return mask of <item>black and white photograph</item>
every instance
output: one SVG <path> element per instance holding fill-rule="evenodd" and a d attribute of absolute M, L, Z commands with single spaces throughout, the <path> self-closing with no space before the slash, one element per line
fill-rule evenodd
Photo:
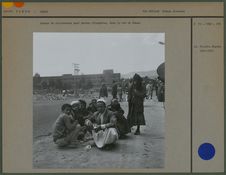
<path fill-rule="evenodd" d="M 111 33 L 45 32 L 33 32 L 33 39 L 33 159 L 33 168 L 42 169 L 70 168 L 77 169 L 141 169 L 164 168 L 165 152 L 165 37 L 165 33 Z"/>

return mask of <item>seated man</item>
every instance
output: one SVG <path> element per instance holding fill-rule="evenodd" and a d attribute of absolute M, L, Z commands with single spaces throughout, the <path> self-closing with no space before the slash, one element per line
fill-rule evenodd
<path fill-rule="evenodd" d="M 72 101 L 71 104 L 72 107 L 71 114 L 73 118 L 73 119 L 78 121 L 78 125 L 79 123 L 81 127 L 82 126 L 83 128 L 81 130 L 78 137 L 79 140 L 83 140 L 84 138 L 84 136 L 86 132 L 86 127 L 83 127 L 84 126 L 85 119 L 83 117 L 82 113 L 80 112 L 81 106 L 81 102 L 79 101 Z"/>
<path fill-rule="evenodd" d="M 73 119 L 74 118 L 70 115 L 71 113 L 71 105 L 69 104 L 63 104 L 61 108 L 62 112 L 57 119 L 54 125 L 53 134 L 53 139 L 54 143 L 58 145 L 59 147 L 74 146 L 78 143 L 77 140 L 81 127 L 78 123 L 78 121 Z"/>
<path fill-rule="evenodd" d="M 91 114 L 92 114 L 97 111 L 97 100 L 96 99 L 92 99 L 92 100 L 88 107 L 87 106 L 87 111 Z"/>
<path fill-rule="evenodd" d="M 86 102 L 84 100 L 80 99 L 79 101 L 81 105 L 80 106 L 80 111 L 79 109 L 81 116 L 82 114 L 83 118 L 86 118 L 89 114 L 88 110 L 86 108 Z"/>
<path fill-rule="evenodd" d="M 124 111 L 121 107 L 120 104 L 117 99 L 112 99 L 111 103 L 108 107 L 109 110 L 113 112 L 113 113 L 116 117 L 117 121 L 116 126 L 118 130 L 120 138 L 122 138 L 127 134 L 131 131 L 130 130 L 127 119 L 124 116 Z"/>
<path fill-rule="evenodd" d="M 111 111 L 110 111 L 106 108 L 106 104 L 104 100 L 103 99 L 99 99 L 98 101 L 97 99 L 97 112 L 95 112 L 91 118 L 86 120 L 85 124 L 88 126 L 92 126 L 93 128 L 92 134 L 96 145 L 97 145 L 98 148 L 102 148 L 106 145 L 115 143 L 118 138 L 118 134 L 116 128 L 115 130 L 116 124 L 116 118 Z"/>
<path fill-rule="evenodd" d="M 85 124 L 85 120 L 91 118 L 89 117 L 93 114 L 90 114 L 86 108 L 86 102 L 83 100 L 81 99 L 79 100 L 80 104 L 79 113 L 78 113 L 80 117 L 80 122 L 78 123 L 82 126 L 86 125 Z"/>
<path fill-rule="evenodd" d="M 72 101 L 71 103 L 72 111 L 71 109 L 71 114 L 74 120 L 77 120 L 79 122 L 80 126 L 83 121 L 80 115 L 79 116 L 80 105 L 81 105 L 79 101 Z"/>

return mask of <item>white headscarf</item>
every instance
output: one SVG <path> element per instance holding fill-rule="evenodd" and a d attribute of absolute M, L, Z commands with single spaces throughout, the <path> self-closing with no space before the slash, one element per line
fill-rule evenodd
<path fill-rule="evenodd" d="M 71 104 L 72 105 L 81 103 L 77 100 L 76 101 L 72 101 Z"/>
<path fill-rule="evenodd" d="M 103 102 L 106 106 L 106 101 L 102 98 L 101 98 L 97 100 L 97 104 L 99 102 Z"/>

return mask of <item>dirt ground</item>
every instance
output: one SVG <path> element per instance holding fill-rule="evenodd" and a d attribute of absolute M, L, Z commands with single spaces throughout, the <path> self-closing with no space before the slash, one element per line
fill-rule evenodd
<path fill-rule="evenodd" d="M 164 144 L 164 130 L 165 112 L 162 104 L 157 101 L 156 97 L 152 100 L 145 100 L 144 107 L 144 112 L 146 121 L 146 125 L 141 127 L 141 135 L 134 135 L 135 127 L 131 129 L 133 133 L 129 133 L 126 138 L 118 140 L 116 144 L 104 149 L 98 149 L 95 145 L 92 140 L 80 144 L 75 148 L 70 148 L 60 149 L 53 143 L 51 133 L 51 127 L 58 115 L 61 104 L 70 100 L 53 102 L 34 102 L 33 139 L 33 167 L 42 169 L 51 168 L 117 168 L 121 169 L 126 168 L 164 168 L 164 162 L 165 153 Z M 126 116 L 128 109 L 127 102 L 121 102 L 121 106 L 124 110 Z M 91 149 L 87 149 L 87 145 L 91 145 Z"/>

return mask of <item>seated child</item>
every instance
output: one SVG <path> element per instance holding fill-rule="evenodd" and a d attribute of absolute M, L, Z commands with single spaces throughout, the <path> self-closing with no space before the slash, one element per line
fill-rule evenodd
<path fill-rule="evenodd" d="M 128 122 L 124 115 L 124 111 L 121 107 L 120 104 L 117 99 L 112 99 L 111 103 L 108 107 L 109 110 L 113 112 L 113 113 L 116 117 L 117 121 L 116 126 L 118 130 L 120 137 L 121 138 L 122 138 L 131 131 L 130 130 L 130 129 L 128 125 Z"/>
<path fill-rule="evenodd" d="M 77 120 L 74 120 L 72 116 L 70 115 L 71 113 L 71 105 L 69 104 L 63 104 L 61 108 L 62 112 L 57 119 L 54 125 L 53 134 L 53 140 L 56 145 L 60 147 L 72 146 L 76 146 L 76 145 L 78 142 L 77 138 L 81 129 L 82 129 Z"/>

